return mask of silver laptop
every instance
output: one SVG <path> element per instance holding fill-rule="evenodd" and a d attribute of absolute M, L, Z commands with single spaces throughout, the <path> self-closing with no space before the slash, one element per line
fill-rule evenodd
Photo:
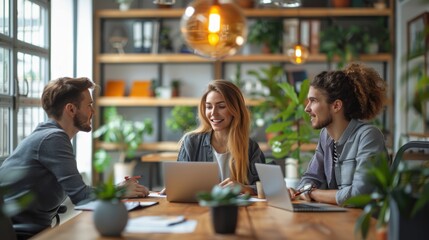
<path fill-rule="evenodd" d="M 213 186 L 220 183 L 219 170 L 218 164 L 215 162 L 163 162 L 163 172 L 164 182 L 166 189 L 167 197 L 166 195 L 167 201 L 174 202 L 197 202 L 196 195 L 199 192 L 204 191 L 209 192 L 212 190 Z"/>
<path fill-rule="evenodd" d="M 283 174 L 279 165 L 274 165 L 255 163 L 256 167 L 262 186 L 264 192 L 269 206 L 271 206 L 283 209 L 290 211 L 299 212 L 329 212 L 346 211 L 346 208 L 339 207 L 334 205 L 319 203 L 292 203 L 286 184 L 284 180 Z"/>

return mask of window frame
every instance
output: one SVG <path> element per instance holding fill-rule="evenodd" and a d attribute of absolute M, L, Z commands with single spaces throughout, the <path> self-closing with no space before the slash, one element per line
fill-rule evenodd
<path fill-rule="evenodd" d="M 9 63 L 8 70 L 9 72 L 7 81 L 9 82 L 9 92 L 6 94 L 0 94 L 0 106 L 2 109 L 9 108 L 9 134 L 6 138 L 9 142 L 7 155 L 2 155 L 0 150 L 0 163 L 9 156 L 19 143 L 18 134 L 20 126 L 18 124 L 19 111 L 23 111 L 22 118 L 28 120 L 24 109 L 29 108 L 33 111 L 31 108 L 41 109 L 40 96 L 29 97 L 21 94 L 19 89 L 18 68 L 18 54 L 28 54 L 39 59 L 40 81 L 43 81 L 43 86 L 50 80 L 50 65 L 51 59 L 50 55 L 51 47 L 50 37 L 51 31 L 51 26 L 50 21 L 51 17 L 50 0 L 4 0 L 3 4 L 9 3 L 9 20 L 7 21 L 9 25 L 9 35 L 0 33 L 0 48 L 10 49 L 9 58 Z M 18 39 L 18 1 L 24 4 L 27 2 L 38 5 L 46 14 L 40 16 L 46 18 L 41 20 L 44 29 L 43 33 L 44 47 L 37 46 Z M 42 112 L 43 116 L 39 114 L 39 118 L 47 119 L 43 111 L 37 111 Z M 20 137 L 22 139 L 30 133 L 23 131 L 25 135 Z M 32 65 L 29 69 L 32 71 Z M 41 91 L 37 94 L 40 95 Z"/>

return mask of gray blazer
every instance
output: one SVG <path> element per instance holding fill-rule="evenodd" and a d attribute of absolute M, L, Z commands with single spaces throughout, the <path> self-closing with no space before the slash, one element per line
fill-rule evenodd
<path fill-rule="evenodd" d="M 193 134 L 185 136 L 181 147 L 179 153 L 177 161 L 191 161 L 210 162 L 214 162 L 212 148 L 210 142 L 211 136 L 211 132 L 207 133 Z M 256 170 L 255 163 L 265 163 L 265 157 L 259 146 L 256 142 L 249 138 L 249 163 L 248 175 L 249 185 L 254 189 L 256 194 L 256 182 L 260 180 Z"/>
<path fill-rule="evenodd" d="M 316 151 L 310 162 L 307 170 L 304 174 L 298 187 L 299 188 L 308 183 L 315 184 L 320 189 L 338 189 L 336 196 L 336 201 L 339 206 L 349 198 L 357 195 L 371 192 L 374 187 L 367 184 L 365 180 L 365 169 L 372 157 L 378 153 L 385 153 L 387 157 L 387 151 L 385 144 L 384 137 L 380 130 L 373 125 L 356 120 L 351 120 L 348 126 L 339 140 L 337 144 L 337 151 L 339 156 L 337 165 L 333 168 L 333 159 L 332 155 L 333 147 L 333 140 L 328 134 L 326 129 L 322 129 Z M 333 181 L 335 175 L 335 181 Z"/>

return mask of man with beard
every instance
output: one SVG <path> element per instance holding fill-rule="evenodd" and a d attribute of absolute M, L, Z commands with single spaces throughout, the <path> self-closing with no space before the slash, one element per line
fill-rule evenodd
<path fill-rule="evenodd" d="M 92 130 L 91 123 L 94 112 L 93 103 L 91 92 L 96 85 L 87 78 L 70 78 L 64 77 L 49 82 L 45 87 L 41 98 L 42 106 L 49 118 L 46 122 L 40 123 L 34 131 L 20 143 L 14 151 L 4 162 L 0 168 L 0 177 L 3 173 L 17 169 L 26 171 L 25 177 L 16 182 L 11 188 L 13 193 L 4 197 L 6 202 L 13 201 L 28 190 L 35 194 L 35 202 L 25 210 L 12 218 L 13 224 L 24 223 L 33 223 L 49 227 L 61 203 L 62 203 L 68 195 L 74 204 L 93 199 L 93 188 L 85 184 L 77 168 L 71 140 L 79 131 L 88 132 Z M 146 197 L 149 193 L 147 189 L 136 181 L 130 180 L 122 183 L 126 188 L 126 197 Z"/>
<path fill-rule="evenodd" d="M 342 205 L 344 201 L 353 196 L 371 192 L 373 187 L 366 183 L 364 178 L 366 166 L 376 154 L 387 154 L 383 135 L 378 128 L 361 120 L 371 120 L 382 110 L 385 96 L 385 82 L 375 70 L 360 64 L 352 63 L 343 70 L 338 71 L 322 72 L 315 77 L 310 84 L 307 104 L 305 110 L 310 116 L 312 127 L 316 129 L 321 129 L 320 136 L 316 151 L 296 190 L 291 188 L 289 189 L 292 199 L 298 196 L 307 201 L 314 201 Z"/>

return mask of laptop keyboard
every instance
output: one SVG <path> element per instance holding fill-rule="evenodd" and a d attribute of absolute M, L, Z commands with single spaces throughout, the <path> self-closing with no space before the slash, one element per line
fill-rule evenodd
<path fill-rule="evenodd" d="M 322 208 L 317 206 L 308 205 L 306 204 L 294 203 L 293 205 L 294 211 L 322 211 Z"/>

